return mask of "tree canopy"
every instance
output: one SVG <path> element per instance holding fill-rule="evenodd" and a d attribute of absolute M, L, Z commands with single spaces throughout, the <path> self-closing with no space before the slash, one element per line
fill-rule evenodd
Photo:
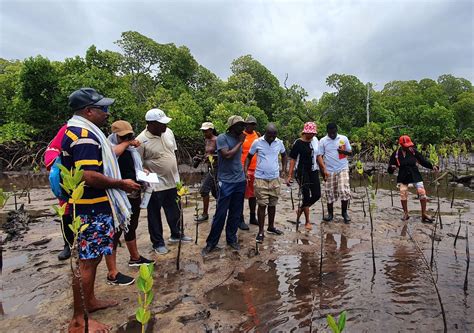
<path fill-rule="evenodd" d="M 93 44 L 81 55 L 61 61 L 51 61 L 40 55 L 21 60 L 0 60 L 0 143 L 48 141 L 71 115 L 67 102 L 68 94 L 81 87 L 93 87 L 105 95 L 115 98 L 116 102 L 111 109 L 111 121 L 122 119 L 129 121 L 139 133 L 145 126 L 144 115 L 149 108 L 158 107 L 166 111 L 173 121 L 169 124 L 178 139 L 198 142 L 202 141 L 199 129 L 202 122 L 213 121 L 220 132 L 225 131 L 227 118 L 234 114 L 245 116 L 252 115 L 258 120 L 258 128 L 261 132 L 269 120 L 277 124 L 280 137 L 290 144 L 299 135 L 305 121 L 317 121 L 320 134 L 324 134 L 326 123 L 337 122 L 341 132 L 366 144 L 393 144 L 399 134 L 410 134 L 418 144 L 435 144 L 459 139 L 471 142 L 474 138 L 474 90 L 469 80 L 446 74 L 436 79 L 428 78 L 417 80 L 387 82 L 381 91 L 375 91 L 370 83 L 364 83 L 354 75 L 335 73 L 324 79 L 330 91 L 322 94 L 319 99 L 307 100 L 308 92 L 297 83 L 289 87 L 283 86 L 270 70 L 249 54 L 233 60 L 230 67 L 232 73 L 225 81 L 197 62 L 188 47 L 160 43 L 137 32 L 127 30 L 116 43 L 122 51 L 98 50 Z M 370 125 L 366 124 L 367 90 L 370 96 Z"/>

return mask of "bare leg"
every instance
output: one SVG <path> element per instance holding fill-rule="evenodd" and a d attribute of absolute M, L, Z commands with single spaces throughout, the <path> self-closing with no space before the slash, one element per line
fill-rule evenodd
<path fill-rule="evenodd" d="M 264 229 L 265 215 L 266 206 L 262 205 L 259 205 L 258 208 L 258 218 L 259 230 L 258 234 L 262 234 L 264 233 Z"/>
<path fill-rule="evenodd" d="M 81 297 L 80 284 L 78 277 L 73 276 L 72 286 L 73 288 L 73 317 L 69 324 L 68 330 L 70 333 L 83 332 L 85 327 L 84 314 Z M 82 279 L 84 299 L 88 308 L 88 300 L 95 299 L 94 292 L 94 286 L 96 270 L 101 258 L 88 260 L 80 260 L 80 268 Z M 89 332 L 110 332 L 110 327 L 106 325 L 89 318 L 88 321 L 88 326 Z"/>
<path fill-rule="evenodd" d="M 203 196 L 202 198 L 203 202 L 203 215 L 208 215 L 209 205 L 210 200 L 210 196 L 208 194 L 207 196 Z"/>
<path fill-rule="evenodd" d="M 138 260 L 140 259 L 140 255 L 137 248 L 136 239 L 135 240 L 127 241 L 126 240 L 126 245 L 128 250 L 130 254 L 130 259 L 133 260 Z M 107 257 L 106 258 L 107 260 Z"/>
<path fill-rule="evenodd" d="M 274 228 L 274 223 L 276 211 L 276 206 L 268 206 L 268 228 L 270 229 Z M 263 233 L 263 228 L 262 231 Z M 259 207 L 260 209 L 260 206 Z"/>
<path fill-rule="evenodd" d="M 105 255 L 105 260 L 108 271 L 108 277 L 114 279 L 116 276 L 118 272 L 116 262 L 116 257 L 117 249 L 114 249 L 112 253 L 112 255 L 106 256 Z"/>
<path fill-rule="evenodd" d="M 408 207 L 408 203 L 407 200 L 401 200 L 401 204 L 403 209 L 404 215 L 402 219 L 403 221 L 404 219 L 404 221 L 409 219 Z M 423 215 L 423 212 L 422 213 Z"/>
<path fill-rule="evenodd" d="M 255 215 L 257 203 L 256 202 L 256 197 L 250 197 L 249 199 L 248 197 L 248 201 L 249 207 L 250 215 Z"/>

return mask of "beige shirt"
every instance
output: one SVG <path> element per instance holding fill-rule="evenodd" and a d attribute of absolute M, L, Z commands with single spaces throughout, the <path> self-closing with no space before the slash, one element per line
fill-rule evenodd
<path fill-rule="evenodd" d="M 157 173 L 160 182 L 152 187 L 154 191 L 161 191 L 177 187 L 176 184 L 180 180 L 175 152 L 177 150 L 177 146 L 173 132 L 168 127 L 165 132 L 158 136 L 153 135 L 146 129 L 135 138 L 142 144 L 137 149 L 141 156 L 143 163 L 143 167 L 153 173 Z"/>

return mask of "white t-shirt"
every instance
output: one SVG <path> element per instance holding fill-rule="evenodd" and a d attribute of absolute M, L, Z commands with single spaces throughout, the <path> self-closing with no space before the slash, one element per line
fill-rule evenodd
<path fill-rule="evenodd" d="M 179 176 L 175 151 L 177 150 L 177 146 L 174 135 L 171 129 L 167 128 L 166 131 L 159 136 L 155 136 L 146 129 L 136 138 L 141 144 L 137 149 L 143 161 L 143 167 L 153 173 L 157 174 L 159 179 L 159 183 L 153 185 L 153 191 L 161 191 L 177 187 L 176 184 L 180 180 Z"/>
<path fill-rule="evenodd" d="M 337 149 L 341 148 L 342 149 L 348 151 L 352 150 L 350 143 L 347 137 L 343 135 L 338 134 L 336 138 L 333 140 L 327 136 L 323 137 L 319 142 L 319 154 L 323 156 L 326 167 L 328 172 L 332 173 L 336 173 L 348 168 L 348 160 L 346 155 L 340 154 L 338 153 Z"/>

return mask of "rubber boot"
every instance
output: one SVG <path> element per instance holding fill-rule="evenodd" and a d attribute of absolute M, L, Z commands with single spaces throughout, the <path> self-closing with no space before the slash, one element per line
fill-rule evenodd
<path fill-rule="evenodd" d="M 420 199 L 421 210 L 422 218 L 422 222 L 425 223 L 432 223 L 434 222 L 433 218 L 426 213 L 427 200 L 425 197 L 424 199 Z"/>
<path fill-rule="evenodd" d="M 348 206 L 348 202 L 350 201 L 341 201 L 341 205 L 342 215 L 345 224 L 349 224 L 351 220 L 347 212 Z"/>
<path fill-rule="evenodd" d="M 58 259 L 62 261 L 62 260 L 66 260 L 70 258 L 71 254 L 71 253 L 70 249 L 68 245 L 65 245 L 63 250 L 59 253 L 58 258 Z"/>
<path fill-rule="evenodd" d="M 409 219 L 408 210 L 408 201 L 406 200 L 401 200 L 401 204 L 403 209 L 404 215 L 402 219 L 403 220 L 405 221 Z"/>
<path fill-rule="evenodd" d="M 324 217 L 323 218 L 324 221 L 329 222 L 333 220 L 333 203 L 328 203 L 327 205 L 328 215 Z"/>

